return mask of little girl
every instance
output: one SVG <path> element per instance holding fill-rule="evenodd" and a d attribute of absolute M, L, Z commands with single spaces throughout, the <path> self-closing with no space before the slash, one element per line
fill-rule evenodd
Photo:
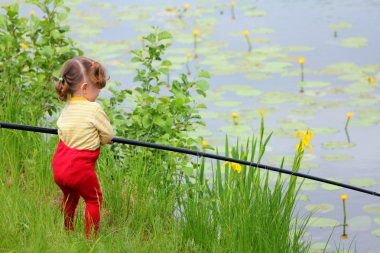
<path fill-rule="evenodd" d="M 102 65 L 90 59 L 83 57 L 76 57 L 66 62 L 60 74 L 59 81 L 55 84 L 55 89 L 59 96 L 59 100 L 68 101 L 57 122 L 58 128 L 58 133 L 60 140 L 55 154 L 52 161 L 54 179 L 56 183 L 62 191 L 64 196 L 61 204 L 61 208 L 64 214 L 64 225 L 67 230 L 74 231 L 74 220 L 75 212 L 80 196 L 83 197 L 86 205 L 85 213 L 86 231 L 86 237 L 88 239 L 93 230 L 96 237 L 99 228 L 100 216 L 100 207 L 102 203 L 102 194 L 97 176 L 94 168 L 100 152 L 100 145 L 111 143 L 113 135 L 113 130 L 108 119 L 101 106 L 95 101 L 99 94 L 101 89 L 106 86 L 106 80 L 105 71 Z"/>

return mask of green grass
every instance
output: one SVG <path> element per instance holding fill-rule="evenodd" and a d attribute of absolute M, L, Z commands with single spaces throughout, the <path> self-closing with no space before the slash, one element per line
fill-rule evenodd
<path fill-rule="evenodd" d="M 185 175 L 175 165 L 175 159 L 167 160 L 168 153 L 158 151 L 153 159 L 148 155 L 144 155 L 147 149 L 135 149 L 135 155 L 119 160 L 114 157 L 114 153 L 108 146 L 102 149 L 97 169 L 104 196 L 100 233 L 97 241 L 87 241 L 84 236 L 83 201 L 79 205 L 76 217 L 76 231 L 68 233 L 64 229 L 62 216 L 59 210 L 61 194 L 52 177 L 51 162 L 59 137 L 13 130 L 0 129 L 0 197 L 2 201 L 0 211 L 0 252 L 106 252 L 111 250 L 115 252 L 308 252 L 310 242 L 303 242 L 303 236 L 307 219 L 299 219 L 295 213 L 297 191 L 295 179 L 279 175 L 275 181 L 270 181 L 268 172 L 244 166 L 239 174 L 228 166 L 222 167 L 220 162 L 201 159 L 196 163 L 193 175 Z M 262 122 L 262 131 L 258 139 L 253 139 L 244 145 L 237 143 L 231 148 L 226 138 L 226 154 L 232 157 L 258 162 L 264 154 L 266 144 L 271 136 L 264 139 L 264 127 Z M 10 99 L 0 112 L 2 121 L 12 122 L 17 108 L 16 100 Z M 297 155 L 292 169 L 297 170 L 302 156 Z M 206 174 L 206 163 L 212 163 L 213 172 Z M 33 124 L 32 115 L 25 115 Z"/>

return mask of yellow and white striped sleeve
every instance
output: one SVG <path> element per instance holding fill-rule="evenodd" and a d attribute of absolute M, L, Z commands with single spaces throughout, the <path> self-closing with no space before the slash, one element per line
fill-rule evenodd
<path fill-rule="evenodd" d="M 103 145 L 109 143 L 112 139 L 114 135 L 112 126 L 111 125 L 108 118 L 103 109 L 99 104 L 96 109 L 94 117 L 94 121 L 93 123 L 99 133 L 100 143 Z"/>

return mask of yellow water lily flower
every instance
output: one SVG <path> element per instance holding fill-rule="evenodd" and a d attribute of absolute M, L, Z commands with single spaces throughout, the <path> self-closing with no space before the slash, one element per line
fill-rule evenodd
<path fill-rule="evenodd" d="M 346 234 L 342 234 L 340 237 L 343 239 L 348 239 L 348 235 Z"/>
<path fill-rule="evenodd" d="M 348 197 L 349 196 L 345 194 L 341 194 L 343 195 L 340 195 L 340 197 L 342 200 L 346 200 Z"/>
<path fill-rule="evenodd" d="M 201 144 L 203 148 L 204 148 L 208 146 L 208 142 L 206 140 L 202 140 Z"/>
<path fill-rule="evenodd" d="M 235 119 L 239 118 L 239 114 L 237 113 L 232 113 L 231 115 L 233 119 Z"/>
<path fill-rule="evenodd" d="M 232 1 L 231 4 L 232 6 L 236 6 L 236 1 Z"/>
<path fill-rule="evenodd" d="M 246 36 L 250 35 L 249 34 L 249 32 L 250 31 L 247 30 L 243 31 L 243 35 Z"/>
<path fill-rule="evenodd" d="M 231 162 L 224 162 L 222 165 L 222 167 L 225 167 L 226 165 L 230 165 L 232 169 L 238 173 L 240 173 L 242 169 L 242 166 L 240 164 Z"/>
<path fill-rule="evenodd" d="M 190 5 L 189 4 L 185 4 L 184 7 L 185 10 L 189 10 L 190 9 Z"/>
<path fill-rule="evenodd" d="M 301 65 L 303 65 L 305 61 L 305 59 L 303 58 L 299 58 L 298 61 Z"/>
<path fill-rule="evenodd" d="M 30 16 L 35 16 L 36 12 L 33 10 L 30 11 Z"/>
<path fill-rule="evenodd" d="M 197 36 L 199 33 L 198 29 L 194 29 L 192 33 L 194 36 Z"/>
<path fill-rule="evenodd" d="M 260 107 L 259 110 L 261 119 L 265 118 L 264 117 L 264 113 L 262 107 Z"/>
<path fill-rule="evenodd" d="M 191 55 L 192 54 L 188 53 L 187 52 L 186 57 L 188 60 L 191 59 Z"/>
<path fill-rule="evenodd" d="M 28 46 L 24 43 L 22 43 L 21 46 L 23 49 L 26 49 L 27 47 Z"/>
<path fill-rule="evenodd" d="M 352 118 L 353 114 L 350 112 L 349 112 L 346 114 L 347 118 L 350 118 L 348 119 Z"/>

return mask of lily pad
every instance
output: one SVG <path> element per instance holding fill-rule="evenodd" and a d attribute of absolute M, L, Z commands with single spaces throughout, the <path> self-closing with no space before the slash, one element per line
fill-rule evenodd
<path fill-rule="evenodd" d="M 331 191 L 336 190 L 342 189 L 342 187 L 326 183 L 322 183 L 321 185 L 321 189 L 322 187 L 323 189 Z M 326 178 L 329 180 L 334 181 L 339 183 L 340 181 L 341 183 L 341 180 L 334 178 Z"/>
<path fill-rule="evenodd" d="M 259 90 L 255 89 L 251 88 L 253 89 L 245 90 L 237 90 L 235 93 L 240 96 L 247 97 L 253 97 L 261 95 L 263 93 Z"/>
<path fill-rule="evenodd" d="M 290 129 L 295 130 L 295 131 L 294 135 L 298 130 L 304 129 L 307 129 L 308 127 L 309 126 L 305 123 L 301 121 L 288 119 L 284 119 L 286 120 L 280 120 L 279 123 L 282 128 L 292 130 Z"/>
<path fill-rule="evenodd" d="M 223 101 L 218 101 L 214 103 L 216 106 L 225 107 L 237 107 L 241 105 L 243 103 L 240 101 L 235 101 L 221 100 Z"/>
<path fill-rule="evenodd" d="M 300 82 L 299 81 L 298 86 L 303 87 L 325 87 L 330 85 L 332 84 L 328 82 L 316 81 L 308 81 L 304 82 Z"/>
<path fill-rule="evenodd" d="M 329 25 L 330 28 L 335 30 L 342 29 L 347 29 L 352 28 L 352 24 L 346 23 L 333 23 Z"/>
<path fill-rule="evenodd" d="M 375 223 L 380 224 L 380 217 L 376 217 L 374 220 Z"/>
<path fill-rule="evenodd" d="M 314 213 L 314 212 L 318 212 L 325 213 L 330 212 L 334 210 L 334 206 L 333 205 L 324 203 L 325 204 L 314 204 L 306 205 L 305 208 L 307 210 Z"/>
<path fill-rule="evenodd" d="M 316 182 L 308 180 L 304 181 L 303 181 L 301 186 L 301 190 L 306 191 L 312 191 L 316 190 L 319 186 Z"/>
<path fill-rule="evenodd" d="M 347 73 L 349 74 L 356 71 L 359 67 L 355 63 L 345 62 L 341 62 L 343 63 L 330 64 L 320 71 L 321 74 L 338 74 Z"/>
<path fill-rule="evenodd" d="M 255 28 L 251 31 L 255 33 L 266 34 L 274 33 L 275 31 L 274 29 L 270 28 Z"/>
<path fill-rule="evenodd" d="M 323 128 L 318 127 L 314 127 L 311 129 L 314 133 L 315 134 L 330 134 L 337 133 L 338 131 L 337 129 L 333 128 L 327 128 L 329 127 Z"/>
<path fill-rule="evenodd" d="M 373 214 L 380 214 L 380 204 L 370 204 L 365 206 L 364 205 L 363 209 L 365 212 Z"/>
<path fill-rule="evenodd" d="M 244 14 L 245 16 L 252 17 L 261 17 L 266 16 L 266 12 L 264 11 L 257 11 L 254 10 L 250 11 L 245 11 Z"/>
<path fill-rule="evenodd" d="M 291 63 L 285 62 L 264 62 L 260 67 L 259 65 L 257 69 L 259 72 L 268 73 L 273 73 L 271 74 L 277 73 L 281 74 L 279 73 L 287 72 L 287 68 L 291 67 L 292 65 Z"/>
<path fill-rule="evenodd" d="M 297 196 L 297 200 L 302 201 L 306 201 L 304 202 L 309 201 L 310 201 L 310 197 L 308 195 L 302 194 Z"/>
<path fill-rule="evenodd" d="M 349 219 L 347 223 L 349 227 L 350 232 L 356 232 L 367 231 L 370 229 L 371 225 L 372 222 L 370 217 L 368 216 L 359 216 L 355 217 L 351 218 L 353 219 Z"/>
<path fill-rule="evenodd" d="M 310 227 L 318 227 L 322 228 L 333 227 L 337 226 L 341 223 L 339 221 L 334 219 L 321 217 L 311 216 L 308 225 Z"/>
<path fill-rule="evenodd" d="M 332 154 L 328 154 L 326 155 L 322 155 L 321 158 L 325 160 L 332 161 L 341 161 L 352 160 L 353 158 L 353 156 L 345 155 L 338 155 Z"/>
<path fill-rule="evenodd" d="M 318 243 L 313 243 L 310 247 L 310 251 L 311 253 L 315 253 L 324 252 L 326 250 L 330 249 L 331 247 L 328 243 L 324 242 L 316 242 Z"/>
<path fill-rule="evenodd" d="M 351 184 L 358 187 L 368 187 L 373 186 L 377 184 L 376 180 L 372 178 L 360 178 L 358 179 L 353 179 L 349 181 L 350 183 Z"/>
<path fill-rule="evenodd" d="M 346 142 L 325 142 L 321 144 L 323 149 L 343 149 L 355 147 L 355 144 Z"/>
<path fill-rule="evenodd" d="M 311 169 L 320 167 L 320 164 L 318 163 L 312 162 L 302 161 L 301 164 L 300 169 Z"/>
<path fill-rule="evenodd" d="M 198 127 L 194 132 L 190 132 L 189 135 L 196 138 L 198 137 L 202 137 L 211 136 L 213 135 L 213 132 L 209 129 L 205 127 Z"/>
<path fill-rule="evenodd" d="M 291 102 L 295 100 L 296 98 L 296 97 L 293 93 L 283 92 L 267 92 L 269 93 L 264 93 L 261 97 L 260 102 L 263 103 L 269 103 L 278 104 Z"/>
<path fill-rule="evenodd" d="M 246 125 L 239 125 L 235 126 L 227 126 L 219 128 L 218 130 L 227 133 L 228 135 L 235 136 L 248 135 L 252 130 L 252 128 L 250 126 Z"/>
<path fill-rule="evenodd" d="M 219 119 L 220 117 L 220 113 L 209 111 L 203 111 L 199 112 L 199 113 L 203 119 Z"/>
<path fill-rule="evenodd" d="M 377 237 L 380 237 L 380 229 L 375 229 L 377 230 L 373 230 L 371 233 Z"/>
<path fill-rule="evenodd" d="M 341 41 L 341 45 L 345 47 L 355 48 L 366 47 L 368 44 L 368 39 L 365 37 L 353 37 L 349 38 L 346 38 Z"/>
<path fill-rule="evenodd" d="M 301 108 L 303 109 L 294 109 L 289 112 L 292 114 L 302 116 L 314 116 L 317 112 L 317 110 L 311 109 L 305 109 Z"/>
<path fill-rule="evenodd" d="M 263 80 L 268 79 L 273 77 L 267 74 L 259 73 L 250 73 L 246 75 L 245 74 L 245 78 L 255 80 Z"/>

